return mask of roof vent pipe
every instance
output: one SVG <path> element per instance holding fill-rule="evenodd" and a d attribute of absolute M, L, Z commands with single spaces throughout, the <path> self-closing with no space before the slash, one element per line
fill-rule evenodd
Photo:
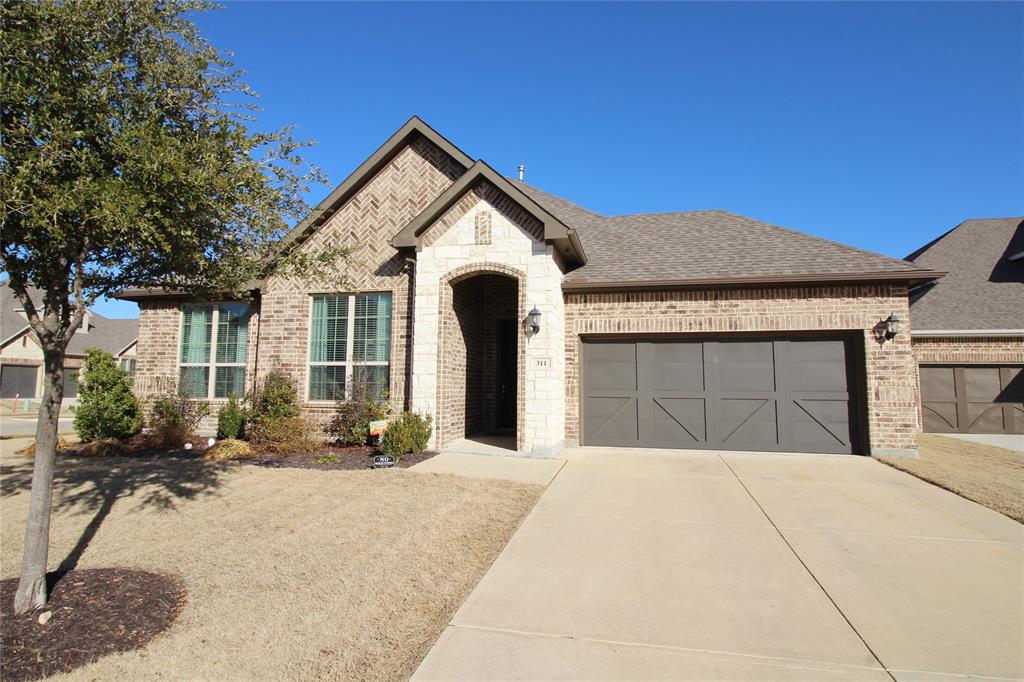
<path fill-rule="evenodd" d="M 518 167 L 518 171 L 519 181 L 522 182 L 524 181 L 525 171 L 525 165 L 521 164 Z"/>

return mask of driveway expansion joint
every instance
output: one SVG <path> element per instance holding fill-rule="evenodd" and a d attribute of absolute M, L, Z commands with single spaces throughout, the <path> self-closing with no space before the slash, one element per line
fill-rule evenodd
<path fill-rule="evenodd" d="M 673 651 L 694 655 L 732 657 L 747 660 L 761 665 L 791 669 L 812 670 L 825 672 L 848 671 L 869 671 L 873 672 L 886 671 L 880 664 L 876 667 L 813 659 L 790 658 L 713 649 L 686 647 L 673 645 L 589 637 L 576 635 L 523 630 L 480 625 L 453 623 L 447 627 L 452 628 L 556 639 L 564 639 L 618 646 Z"/>
<path fill-rule="evenodd" d="M 719 453 L 720 458 L 727 468 L 731 471 L 750 498 L 769 522 L 792 553 L 828 600 L 879 665 L 893 681 L 897 682 L 896 678 L 863 636 L 857 629 L 846 614 L 799 554 L 779 527 L 756 498 L 726 459 Z"/>

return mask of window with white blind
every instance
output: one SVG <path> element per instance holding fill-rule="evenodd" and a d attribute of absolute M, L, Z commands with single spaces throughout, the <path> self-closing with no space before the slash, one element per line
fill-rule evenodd
<path fill-rule="evenodd" d="M 390 292 L 361 294 L 319 295 L 313 297 L 310 339 L 308 397 L 311 401 L 329 401 L 347 399 L 361 395 L 378 398 L 386 394 L 389 384 L 390 343 L 392 300 Z"/>
<path fill-rule="evenodd" d="M 246 355 L 250 309 L 246 303 L 222 303 L 209 305 L 185 305 L 182 309 L 182 326 L 179 362 L 179 388 L 184 395 L 195 399 L 241 397 L 244 393 Z"/>

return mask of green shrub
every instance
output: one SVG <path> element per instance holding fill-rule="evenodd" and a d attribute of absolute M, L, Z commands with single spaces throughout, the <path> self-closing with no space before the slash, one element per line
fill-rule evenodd
<path fill-rule="evenodd" d="M 261 386 L 251 396 L 252 413 L 251 418 L 253 422 L 262 422 L 279 420 L 298 416 L 299 412 L 296 385 L 292 378 L 279 371 L 272 371 L 265 377 Z"/>
<path fill-rule="evenodd" d="M 371 391 L 367 389 L 360 389 L 357 384 L 353 389 L 353 399 L 346 401 L 342 401 L 337 404 L 336 410 L 326 430 L 332 438 L 345 445 L 365 445 L 369 440 L 370 422 L 387 419 L 390 413 L 390 407 L 386 391 L 382 394 L 378 391 Z"/>
<path fill-rule="evenodd" d="M 236 439 L 225 439 L 218 442 L 204 452 L 201 459 L 208 461 L 223 461 L 240 459 L 252 456 L 254 451 L 251 446 L 244 441 Z"/>
<path fill-rule="evenodd" d="M 209 414 L 209 405 L 204 402 L 197 402 L 180 393 L 174 393 L 159 397 L 153 401 L 148 424 L 155 444 L 164 447 L 179 447 L 192 436 L 202 419 Z"/>
<path fill-rule="evenodd" d="M 231 396 L 226 404 L 222 406 L 218 414 L 217 439 L 240 439 L 244 438 L 247 415 L 246 409 L 236 397 Z"/>
<path fill-rule="evenodd" d="M 381 450 L 383 454 L 399 458 L 404 454 L 422 452 L 426 447 L 432 432 L 430 416 L 424 417 L 416 413 L 406 412 L 390 424 L 381 441 Z"/>
<path fill-rule="evenodd" d="M 99 349 L 86 349 L 85 369 L 78 375 L 78 386 L 79 404 L 74 409 L 74 427 L 82 442 L 113 438 L 117 439 L 126 438 L 138 432 L 141 427 L 142 419 L 139 402 L 131 392 L 131 383 L 128 374 L 117 366 L 112 355 Z"/>

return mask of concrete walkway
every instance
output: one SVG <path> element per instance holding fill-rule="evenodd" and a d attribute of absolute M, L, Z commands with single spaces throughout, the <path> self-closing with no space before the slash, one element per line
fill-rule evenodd
<path fill-rule="evenodd" d="M 412 466 L 409 470 L 424 473 L 454 474 L 476 478 L 487 478 L 508 480 L 525 483 L 548 485 L 566 462 L 561 459 L 535 459 L 460 453 L 456 452 L 445 452 Z"/>
<path fill-rule="evenodd" d="M 936 434 L 944 437 L 957 439 L 965 441 L 994 446 L 1019 452 L 1024 453 L 1024 435 L 1014 434 L 961 434 L 945 433 L 943 434 Z"/>
<path fill-rule="evenodd" d="M 985 676 L 1014 679 L 1024 676 L 1024 525 L 868 458 L 855 457 L 602 449 L 567 450 L 565 464 L 534 509 L 421 664 L 413 679 L 625 679 L 918 680 Z"/>

